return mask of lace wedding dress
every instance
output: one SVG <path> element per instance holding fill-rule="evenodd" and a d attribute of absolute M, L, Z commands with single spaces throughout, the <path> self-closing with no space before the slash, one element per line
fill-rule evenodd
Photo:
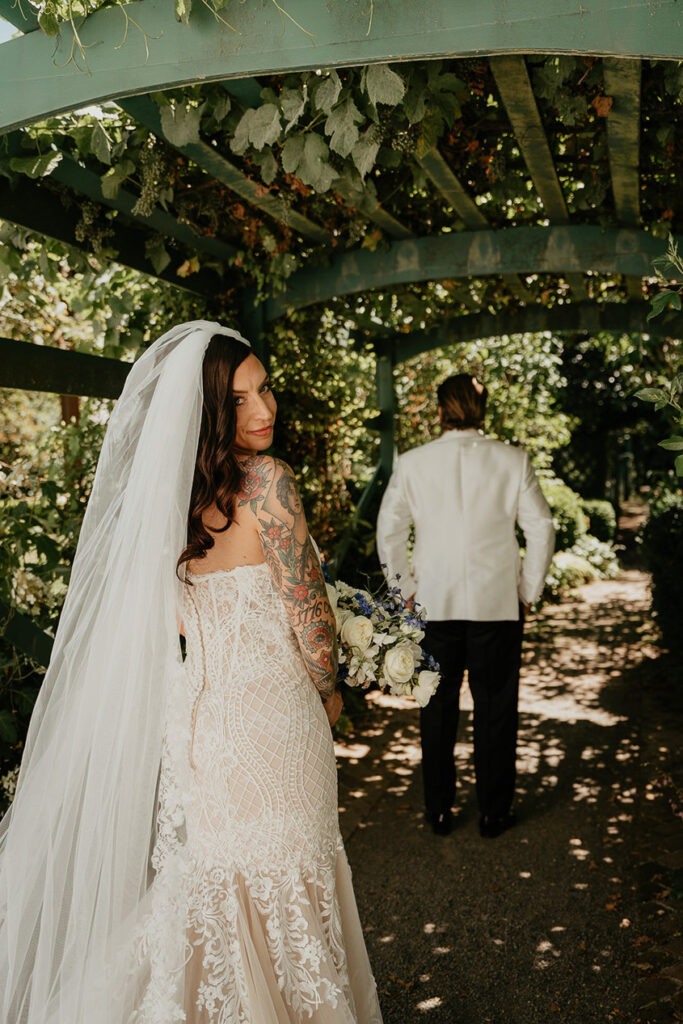
<path fill-rule="evenodd" d="M 136 945 L 136 968 L 145 963 L 133 1024 L 299 1024 L 381 1024 L 381 1015 L 354 898 L 349 868 L 338 828 L 336 767 L 331 733 L 319 695 L 305 669 L 287 614 L 265 563 L 191 576 L 183 607 L 187 658 L 173 685 L 167 714 L 149 909 Z"/>

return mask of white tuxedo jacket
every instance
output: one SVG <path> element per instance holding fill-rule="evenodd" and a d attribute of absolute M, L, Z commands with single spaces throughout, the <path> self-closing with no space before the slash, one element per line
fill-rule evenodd
<path fill-rule="evenodd" d="M 551 514 L 525 451 L 485 436 L 475 429 L 447 431 L 437 439 L 400 456 L 383 497 L 377 521 L 377 551 L 388 580 L 400 573 L 399 587 L 406 598 L 414 593 L 431 620 L 514 620 L 519 618 L 519 602 L 532 603 L 540 596 L 554 548 L 554 531 Z M 522 570 L 514 524 L 519 523 L 527 544 Z M 411 523 L 416 527 L 412 566 L 406 549 Z"/>

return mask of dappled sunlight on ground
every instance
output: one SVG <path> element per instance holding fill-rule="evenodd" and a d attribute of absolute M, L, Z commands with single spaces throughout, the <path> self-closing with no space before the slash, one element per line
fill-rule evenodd
<path fill-rule="evenodd" d="M 640 936 L 638 921 L 639 896 L 632 860 L 641 832 L 643 802 L 663 800 L 644 773 L 641 703 L 644 680 L 658 662 L 648 615 L 647 577 L 629 572 L 621 580 L 582 587 L 577 601 L 549 608 L 528 624 L 521 693 L 517 801 L 519 824 L 494 842 L 478 836 L 471 737 L 471 700 L 464 684 L 457 764 L 456 828 L 448 838 L 434 836 L 423 820 L 418 713 L 410 699 L 371 694 L 372 709 L 349 742 L 339 745 L 341 823 L 353 871 L 362 918 L 388 1024 L 421 1020 L 454 1024 L 535 1024 L 566 1020 L 584 1024 L 650 1020 L 633 1010 Z"/>

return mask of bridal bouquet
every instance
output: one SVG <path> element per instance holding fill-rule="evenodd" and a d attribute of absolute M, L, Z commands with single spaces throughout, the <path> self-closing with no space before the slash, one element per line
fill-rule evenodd
<path fill-rule="evenodd" d="M 335 614 L 339 644 L 339 678 L 349 685 L 366 688 L 375 681 L 380 688 L 396 695 L 411 694 L 422 708 L 426 705 L 440 682 L 439 665 L 421 647 L 424 631 L 425 615 L 423 610 L 410 608 L 403 599 L 398 587 L 386 587 L 375 597 L 367 591 L 354 588 L 341 581 L 327 584 L 328 595 Z"/>

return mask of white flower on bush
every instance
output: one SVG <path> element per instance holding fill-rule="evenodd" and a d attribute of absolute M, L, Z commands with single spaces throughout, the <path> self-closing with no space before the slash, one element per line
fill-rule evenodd
<path fill-rule="evenodd" d="M 416 685 L 412 691 L 412 695 L 420 707 L 425 707 L 436 690 L 440 680 L 440 673 L 427 670 L 423 670 L 419 672 Z"/>
<path fill-rule="evenodd" d="M 359 615 L 353 615 L 345 620 L 341 627 L 341 636 L 342 642 L 363 652 L 367 651 L 372 642 L 374 630 L 373 624 L 367 617 Z"/>
<path fill-rule="evenodd" d="M 409 682 L 414 674 L 416 665 L 413 649 L 413 645 L 407 642 L 402 642 L 387 651 L 384 659 L 383 672 L 390 684 L 396 683 L 401 684 Z"/>

